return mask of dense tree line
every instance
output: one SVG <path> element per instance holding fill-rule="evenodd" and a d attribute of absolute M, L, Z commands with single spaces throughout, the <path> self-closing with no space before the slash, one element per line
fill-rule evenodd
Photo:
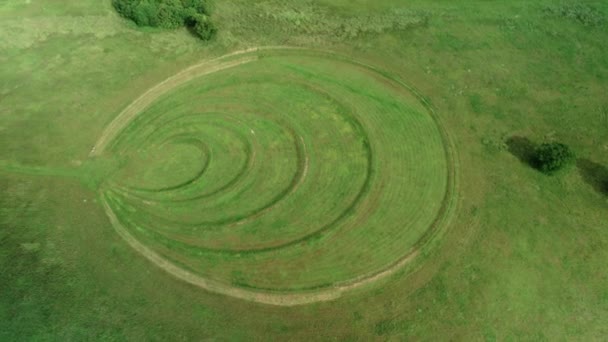
<path fill-rule="evenodd" d="M 191 31 L 203 40 L 208 40 L 215 34 L 216 30 L 209 18 L 209 12 L 206 0 L 113 0 L 112 2 L 114 7 L 122 16 L 132 20 L 139 26 L 143 26 L 158 27 L 172 29 L 186 25 Z"/>

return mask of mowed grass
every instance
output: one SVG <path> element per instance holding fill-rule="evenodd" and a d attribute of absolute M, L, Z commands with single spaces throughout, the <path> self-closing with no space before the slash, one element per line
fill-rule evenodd
<path fill-rule="evenodd" d="M 126 159 L 127 177 L 137 182 L 137 172 L 146 173 L 147 159 L 164 157 L 159 153 L 171 142 L 191 145 L 207 155 L 182 181 L 175 183 L 173 173 L 164 171 L 156 174 L 156 182 L 179 185 L 142 189 L 123 180 L 122 172 L 102 190 L 120 221 L 142 241 L 168 258 L 203 276 L 244 287 L 272 290 L 315 289 L 358 279 L 381 271 L 424 246 L 431 231 L 440 229 L 441 209 L 451 199 L 447 193 L 449 169 L 444 138 L 433 116 L 407 88 L 367 68 L 313 51 L 280 49 L 261 51 L 262 59 L 207 75 L 172 90 L 133 119 L 104 153 Z M 173 154 L 164 163 L 170 165 L 188 164 L 191 154 Z M 146 148 L 152 149 L 143 161 L 132 158 Z M 347 262 L 353 256 L 359 263 Z"/>
<path fill-rule="evenodd" d="M 607 167 L 608 109 L 605 94 L 608 78 L 607 28 L 592 19 L 547 9 L 564 5 L 553 1 L 460 2 L 392 1 L 373 2 L 217 1 L 214 13 L 220 32 L 215 42 L 204 46 L 185 31 L 161 32 L 135 29 L 112 12 L 109 2 L 87 1 L 39 2 L 5 1 L 0 4 L 0 154 L 2 160 L 0 234 L 0 336 L 2 340 L 56 340 L 77 339 L 138 340 L 252 340 L 285 339 L 398 340 L 602 340 L 606 334 L 608 307 L 606 195 L 586 171 L 575 168 L 561 177 L 544 177 L 521 162 L 504 147 L 505 138 L 522 135 L 535 142 L 553 138 L 570 144 L 583 159 Z M 459 169 L 457 215 L 417 271 L 401 273 L 332 302 L 289 308 L 260 305 L 211 294 L 173 279 L 136 253 L 116 234 L 102 209 L 96 183 L 84 183 L 88 170 L 97 170 L 95 179 L 107 179 L 116 168 L 114 160 L 92 168 L 87 156 L 106 126 L 135 98 L 167 77 L 206 58 L 237 49 L 262 44 L 328 48 L 376 65 L 412 85 L 429 100 L 456 145 Z M 349 24 L 355 34 L 336 34 L 323 26 L 337 20 Z M 573 2 L 596 9 L 590 17 L 606 18 L 608 11 L 604 2 Z M 195 173 L 191 167 L 175 182 L 137 184 L 143 187 L 173 185 Z M 394 24 L 371 29 L 386 14 Z M 360 259 L 345 256 L 345 263 L 359 264 Z M 306 30 L 306 23 L 314 19 L 314 30 Z"/>

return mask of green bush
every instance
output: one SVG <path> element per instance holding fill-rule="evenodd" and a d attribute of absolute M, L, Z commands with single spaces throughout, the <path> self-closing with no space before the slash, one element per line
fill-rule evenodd
<path fill-rule="evenodd" d="M 133 21 L 139 26 L 159 27 L 161 28 L 174 29 L 185 25 L 196 35 L 204 40 L 209 40 L 215 34 L 216 30 L 209 18 L 208 7 L 205 0 L 113 0 L 112 2 L 114 7 L 120 15 Z"/>
<path fill-rule="evenodd" d="M 572 164 L 575 159 L 575 155 L 567 145 L 561 143 L 557 143 L 543 143 L 536 148 L 535 155 L 535 162 L 538 169 L 544 173 L 548 174 L 552 174 Z"/>
<path fill-rule="evenodd" d="M 208 40 L 212 38 L 216 31 L 216 28 L 210 20 L 208 16 L 200 14 L 192 17 L 192 24 L 191 28 L 193 33 L 199 37 L 204 40 Z"/>

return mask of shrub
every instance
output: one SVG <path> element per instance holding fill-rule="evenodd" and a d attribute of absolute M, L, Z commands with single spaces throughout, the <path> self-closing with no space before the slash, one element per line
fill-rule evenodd
<path fill-rule="evenodd" d="M 193 33 L 199 37 L 204 40 L 208 40 L 212 38 L 216 31 L 216 29 L 212 22 L 210 21 L 208 16 L 200 14 L 191 17 L 192 24 L 191 29 Z"/>
<path fill-rule="evenodd" d="M 112 3 L 114 7 L 120 15 L 133 21 L 139 26 L 159 27 L 163 28 L 172 29 L 185 25 L 195 34 L 203 40 L 209 40 L 215 34 L 216 30 L 209 18 L 208 8 L 205 0 L 113 0 Z"/>
<path fill-rule="evenodd" d="M 535 162 L 538 169 L 544 173 L 551 174 L 572 164 L 575 159 L 575 155 L 566 144 L 552 142 L 554 143 L 543 143 L 536 148 L 535 155 Z"/>

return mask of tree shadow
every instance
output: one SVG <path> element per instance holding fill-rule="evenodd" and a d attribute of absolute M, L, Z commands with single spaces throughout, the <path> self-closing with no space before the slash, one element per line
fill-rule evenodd
<path fill-rule="evenodd" d="M 587 159 L 577 159 L 577 166 L 582 177 L 584 181 L 590 185 L 598 192 L 603 195 L 608 196 L 608 168 L 602 165 Z"/>
<path fill-rule="evenodd" d="M 536 169 L 537 167 L 535 159 L 535 152 L 537 145 L 527 138 L 519 136 L 512 136 L 506 140 L 507 150 L 513 155 L 519 159 L 522 163 L 526 164 L 531 167 Z"/>

